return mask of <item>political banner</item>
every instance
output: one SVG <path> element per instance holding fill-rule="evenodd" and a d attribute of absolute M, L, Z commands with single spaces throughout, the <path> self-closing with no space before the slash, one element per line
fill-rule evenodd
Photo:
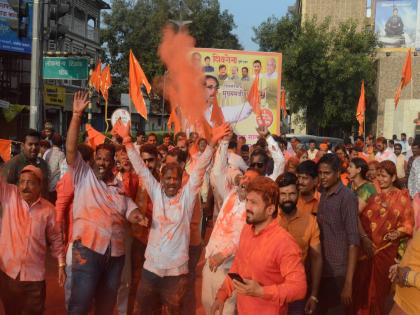
<path fill-rule="evenodd" d="M 225 116 L 231 111 L 237 113 L 241 118 L 231 124 L 236 134 L 241 135 L 246 137 L 248 143 L 254 143 L 258 137 L 256 127 L 260 125 L 264 125 L 269 127 L 270 132 L 280 134 L 280 108 L 281 86 L 282 53 L 260 52 L 199 48 L 195 48 L 192 53 L 193 62 L 200 62 L 204 73 L 216 77 L 220 85 L 218 92 L 218 104 L 221 108 Z M 260 76 L 258 81 L 261 103 L 261 113 L 260 117 L 256 117 L 255 113 L 246 114 L 247 100 L 248 94 L 255 78 L 257 73 Z"/>
<path fill-rule="evenodd" d="M 26 16 L 22 18 L 18 22 L 18 13 L 12 9 L 7 0 L 0 0 L 0 51 L 5 51 L 28 54 L 31 54 L 32 34 L 32 26 L 33 6 L 32 1 L 26 0 L 21 0 L 21 5 L 25 7 Z M 26 30 L 19 38 L 17 28 L 26 28 Z M 12 29 L 13 26 L 16 29 Z"/>
<path fill-rule="evenodd" d="M 399 50 L 402 48 L 420 48 L 420 17 L 418 13 L 419 9 L 420 1 L 416 0 L 376 0 L 375 21 L 375 31 L 378 35 L 378 39 L 382 47 L 388 50 Z"/>

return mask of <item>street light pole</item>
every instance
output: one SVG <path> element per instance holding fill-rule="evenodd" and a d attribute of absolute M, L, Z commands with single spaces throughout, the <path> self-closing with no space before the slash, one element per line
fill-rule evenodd
<path fill-rule="evenodd" d="M 41 45 L 40 41 L 41 37 L 41 0 L 33 0 L 33 6 L 32 41 L 31 69 L 31 79 L 30 102 L 30 128 L 34 129 L 38 129 L 39 118 L 40 98 L 40 67 Z"/>

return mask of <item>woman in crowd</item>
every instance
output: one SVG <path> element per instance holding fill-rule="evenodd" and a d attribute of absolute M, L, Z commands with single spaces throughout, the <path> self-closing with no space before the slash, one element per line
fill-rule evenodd
<path fill-rule="evenodd" d="M 409 195 L 406 190 L 400 190 L 396 185 L 396 168 L 394 163 L 390 161 L 384 161 L 379 164 L 377 177 L 379 185 L 381 189 L 381 193 L 368 199 L 367 205 L 360 214 L 360 219 L 363 229 L 366 234 L 360 237 L 370 239 L 372 249 L 365 249 L 361 250 L 360 255 L 353 282 L 353 302 L 351 314 L 381 315 L 384 314 L 385 301 L 390 292 L 391 283 L 388 277 L 388 270 L 392 266 L 397 255 L 398 249 L 401 239 L 411 236 L 414 223 L 413 212 Z"/>
<path fill-rule="evenodd" d="M 373 185 L 374 183 L 375 188 L 378 193 L 381 191 L 380 188 L 377 178 L 377 175 L 379 166 L 379 162 L 376 160 L 372 160 L 368 162 L 368 167 L 367 178 Z"/>
<path fill-rule="evenodd" d="M 368 165 L 366 161 L 361 158 L 357 157 L 352 159 L 347 170 L 350 181 L 348 187 L 352 189 L 357 195 L 359 200 L 359 212 L 360 214 L 367 204 L 368 199 L 372 196 L 376 194 L 376 190 L 374 185 L 367 180 Z"/>

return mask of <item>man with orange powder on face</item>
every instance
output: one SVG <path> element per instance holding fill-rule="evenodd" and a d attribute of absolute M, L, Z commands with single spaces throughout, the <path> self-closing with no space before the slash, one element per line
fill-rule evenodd
<path fill-rule="evenodd" d="M 287 314 L 287 304 L 305 297 L 307 285 L 306 278 L 301 256 L 301 251 L 292 236 L 279 226 L 277 221 L 279 197 L 278 185 L 272 180 L 266 177 L 259 176 L 250 182 L 247 188 L 246 205 L 246 224 L 242 231 L 237 252 L 230 272 L 232 276 L 228 275 L 218 293 L 212 308 L 212 314 L 223 314 L 224 303 L 236 290 L 237 296 L 238 314 L 252 315 L 259 314 L 272 315 Z"/>
<path fill-rule="evenodd" d="M 66 145 L 66 160 L 73 178 L 73 182 L 75 187 L 73 209 L 72 283 L 68 311 L 69 315 L 82 315 L 87 314 L 93 302 L 95 303 L 95 313 L 102 315 L 111 315 L 115 304 L 125 256 L 124 235 L 126 219 L 133 223 L 145 224 L 144 218 L 131 198 L 125 196 L 122 183 L 116 179 L 113 173 L 115 149 L 113 145 L 107 144 L 100 144 L 96 149 L 93 167 L 86 163 L 77 149 L 77 143 L 82 116 L 89 102 L 87 92 L 77 92 L 74 97 L 73 106 L 73 114 L 68 131 Z"/>
<path fill-rule="evenodd" d="M 182 169 L 180 165 L 175 163 L 167 163 L 163 168 L 161 174 L 161 183 L 157 181 L 141 159 L 131 143 L 130 126 L 122 126 L 119 131 L 127 150 L 129 158 L 136 172 L 142 181 L 153 203 L 153 212 L 152 223 L 145 255 L 146 259 L 143 268 L 134 314 L 153 314 L 161 311 L 163 304 L 170 314 L 179 314 L 181 310 L 181 302 L 187 286 L 190 234 L 190 224 L 197 195 L 202 184 L 205 171 L 211 160 L 213 153 L 213 148 L 218 141 L 230 132 L 230 128 L 226 123 L 221 126 L 213 129 L 212 139 L 206 149 L 199 157 L 187 183 L 182 187 Z"/>
<path fill-rule="evenodd" d="M 59 227 L 56 222 L 54 206 L 41 196 L 42 184 L 45 179 L 41 169 L 32 165 L 27 165 L 20 171 L 19 180 L 17 186 L 6 183 L 4 178 L 0 176 L 0 202 L 2 206 L 2 217 L 0 223 L 0 297 L 3 303 L 6 314 L 14 314 L 19 315 L 28 314 L 39 315 L 43 314 L 46 294 L 45 277 L 45 263 L 47 248 L 47 244 L 49 244 L 53 255 L 58 258 L 59 284 L 63 286 L 65 279 L 65 263 L 64 246 Z"/>

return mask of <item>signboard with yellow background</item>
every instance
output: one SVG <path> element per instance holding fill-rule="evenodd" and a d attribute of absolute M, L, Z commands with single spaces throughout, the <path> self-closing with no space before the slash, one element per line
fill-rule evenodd
<path fill-rule="evenodd" d="M 269 127 L 270 132 L 280 134 L 280 107 L 281 85 L 281 77 L 282 53 L 253 52 L 232 50 L 226 50 L 199 48 L 194 48 L 193 53 L 201 58 L 201 63 L 205 74 L 212 75 L 218 79 L 220 86 L 218 93 L 218 103 L 220 107 L 235 106 L 243 104 L 247 101 L 247 96 L 256 74 L 259 73 L 259 89 L 261 97 L 261 117 L 257 118 L 254 113 L 245 119 L 232 125 L 236 134 L 245 136 L 248 143 L 254 143 L 258 137 L 255 128 L 259 125 L 263 124 Z"/>

